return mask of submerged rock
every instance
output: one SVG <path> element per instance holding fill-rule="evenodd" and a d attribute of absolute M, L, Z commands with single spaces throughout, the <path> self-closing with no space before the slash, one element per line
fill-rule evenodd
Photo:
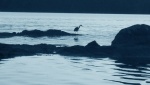
<path fill-rule="evenodd" d="M 18 33 L 14 32 L 12 33 L 8 33 L 6 32 L 0 33 L 0 38 L 4 38 L 17 36 L 21 36 L 34 37 L 44 37 L 42 36 L 54 37 L 59 36 L 57 37 L 62 36 L 68 36 L 79 35 L 77 34 L 73 34 L 69 33 L 59 30 L 50 29 L 46 31 L 34 30 L 29 31 L 27 30 L 23 30 L 22 32 Z"/>

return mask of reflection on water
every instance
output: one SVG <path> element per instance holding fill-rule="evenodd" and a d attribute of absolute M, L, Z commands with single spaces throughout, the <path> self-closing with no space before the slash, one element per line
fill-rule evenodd
<path fill-rule="evenodd" d="M 107 58 L 97 58 L 75 57 L 69 57 L 57 55 L 39 55 L 37 56 L 26 56 L 18 57 L 7 59 L 2 59 L 0 62 L 0 85 L 139 85 L 140 83 L 143 85 L 149 85 L 150 73 L 150 64 L 145 64 L 147 63 L 142 64 L 137 63 L 133 65 L 132 61 L 136 60 L 126 60 L 131 61 L 130 64 L 120 62 Z M 81 34 L 84 36 L 79 36 L 71 37 L 73 36 L 55 37 L 54 38 L 48 37 L 33 38 L 25 37 L 0 38 L 0 43 L 11 44 L 31 44 L 31 45 L 43 43 L 50 44 L 54 44 L 58 46 L 62 46 L 85 45 L 91 41 L 95 40 L 101 45 L 110 45 L 115 36 L 119 30 L 130 26 L 136 24 L 146 24 L 150 25 L 150 15 L 128 15 L 120 14 L 122 15 L 116 14 L 75 14 L 53 13 L 4 13 L 0 13 L 0 32 L 20 32 L 23 30 L 31 30 L 36 29 L 41 30 L 56 29 L 65 31 L 70 33 L 74 33 L 73 28 L 81 24 L 85 26 L 81 29 L 80 28 L 79 34 Z"/>
<path fill-rule="evenodd" d="M 75 36 L 74 41 L 76 42 L 80 41 L 79 40 L 78 36 Z"/>
<path fill-rule="evenodd" d="M 53 44 L 65 44 L 70 46 L 75 45 L 85 45 L 90 42 L 94 40 L 95 40 L 101 45 L 110 45 L 115 36 L 118 32 L 118 31 L 122 29 L 130 26 L 136 24 L 146 24 L 150 25 L 150 15 L 136 15 L 116 14 L 81 14 L 57 13 L 22 13 L 0 12 L 0 32 L 20 32 L 24 30 L 32 30 L 36 29 L 46 31 L 44 30 L 52 29 L 56 29 L 65 31 L 70 33 L 74 33 L 74 28 L 79 25 L 81 24 L 85 27 L 82 27 L 78 33 L 78 34 L 82 34 L 84 36 L 79 36 L 78 41 L 76 40 L 78 42 L 74 42 L 73 38 L 71 36 L 55 38 L 48 38 L 46 37 L 38 38 L 18 37 L 7 38 L 1 39 L 0 40 L 1 43 L 12 44 L 38 44 L 42 43 Z M 19 41 L 21 42 L 16 42 Z"/>
<path fill-rule="evenodd" d="M 69 57 L 57 55 L 41 55 L 37 56 L 27 56 L 19 57 L 8 59 L 2 59 L 0 62 L 0 84 L 3 85 L 11 85 L 9 84 L 16 85 L 66 85 L 111 85 L 140 85 L 141 82 L 144 85 L 146 85 L 150 82 L 146 79 L 150 79 L 150 64 L 147 64 L 143 66 L 136 66 L 120 63 L 116 63 L 115 60 L 112 60 L 108 58 L 97 58 L 77 57 Z M 147 84 L 143 83 L 147 82 Z"/>

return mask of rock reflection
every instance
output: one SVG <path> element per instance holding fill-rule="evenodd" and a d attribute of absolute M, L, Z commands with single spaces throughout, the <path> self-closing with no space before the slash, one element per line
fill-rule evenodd
<path fill-rule="evenodd" d="M 52 81 L 56 81 L 56 82 L 53 82 L 53 84 L 57 84 L 57 82 L 58 81 L 66 79 L 66 82 L 62 81 L 61 82 L 61 83 L 65 83 L 63 85 L 69 82 L 77 81 L 77 83 L 82 83 L 86 85 L 93 85 L 93 82 L 98 82 L 94 85 L 102 84 L 103 85 L 109 85 L 110 83 L 113 85 L 146 85 L 150 82 L 146 80 L 150 78 L 150 65 L 147 64 L 143 65 L 134 65 L 122 63 L 118 63 L 114 60 L 107 58 L 96 58 L 90 57 L 92 58 L 86 57 L 82 57 L 78 56 L 74 57 L 70 56 L 63 56 L 55 55 L 56 54 L 48 56 L 46 55 L 33 56 L 25 57 L 19 57 L 13 58 L 13 62 L 11 59 L 8 63 L 7 61 L 6 63 L 7 59 L 2 59 L 5 61 L 0 61 L 0 63 L 5 63 L 2 65 L 0 65 L 1 66 L 0 70 L 1 73 L 4 72 L 5 74 L 6 69 L 11 68 L 9 66 L 13 67 L 13 68 L 10 69 L 15 70 L 14 72 L 23 74 L 32 75 L 32 76 L 30 77 L 34 79 L 34 77 L 33 73 L 41 77 L 38 78 L 41 79 L 45 79 L 43 76 L 39 75 L 40 74 L 48 75 L 49 77 L 47 79 L 51 79 Z M 30 67 L 30 66 L 34 67 L 35 70 L 38 70 L 32 73 L 33 68 L 29 68 L 25 68 L 29 66 Z M 53 73 L 55 77 L 56 75 L 55 79 L 53 80 L 51 76 Z M 0 79 L 1 78 L 4 76 L 10 76 L 8 75 L 4 75 L 2 73 Z M 87 84 L 87 82 L 91 82 L 92 80 L 92 83 L 91 84 Z M 19 69 L 20 68 L 24 68 L 26 70 L 23 70 Z M 22 63 L 26 64 L 26 66 L 23 66 Z M 73 77 L 76 77 L 71 80 L 69 79 Z M 47 70 L 47 74 L 45 74 L 45 70 Z M 8 65 L 8 67 L 9 68 L 6 68 L 4 67 Z M 24 79 L 21 79 L 21 81 L 25 81 Z M 17 71 L 14 69 L 18 69 L 20 70 Z M 31 61 L 28 60 L 32 60 L 32 63 L 28 63 L 31 62 Z M 57 77 L 57 76 L 64 76 L 62 77 Z M 45 85 L 47 85 L 50 83 L 48 82 L 45 83 L 49 83 Z M 25 77 L 23 76 L 22 75 L 21 78 Z M 36 80 L 34 81 L 33 79 L 33 82 L 36 82 Z M 35 73 L 38 71 L 39 73 Z M 14 68 L 13 65 L 14 66 L 16 67 Z M 20 78 L 20 76 L 18 76 L 19 78 Z M 29 77 L 25 78 L 28 79 L 28 78 Z M 6 77 L 5 80 L 7 80 Z M 45 57 L 40 57 L 43 56 Z M 78 79 L 80 80 L 75 80 Z M 108 84 L 105 83 L 107 82 Z M 142 84 L 145 83 L 146 83 L 146 84 Z"/>
<path fill-rule="evenodd" d="M 140 83 L 128 83 L 128 82 L 124 82 L 124 81 L 117 81 L 117 80 L 108 80 L 108 81 L 117 82 L 117 83 L 121 83 L 126 85 L 141 85 Z M 107 79 L 106 79 L 107 80 Z"/>
<path fill-rule="evenodd" d="M 141 66 L 136 65 L 122 64 L 116 64 L 115 66 L 117 67 L 113 69 L 116 70 L 116 74 L 118 75 L 114 75 L 114 73 L 112 76 L 120 77 L 120 80 L 110 80 L 106 79 L 106 80 L 120 83 L 128 85 L 144 85 L 140 83 L 142 82 L 149 78 L 150 74 L 150 70 L 148 68 L 150 67 L 146 65 L 139 65 Z"/>

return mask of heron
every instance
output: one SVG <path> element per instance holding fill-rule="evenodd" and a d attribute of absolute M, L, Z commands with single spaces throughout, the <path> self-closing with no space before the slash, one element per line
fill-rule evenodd
<path fill-rule="evenodd" d="M 74 29 L 74 32 L 78 32 L 80 27 L 83 25 L 80 25 Z"/>

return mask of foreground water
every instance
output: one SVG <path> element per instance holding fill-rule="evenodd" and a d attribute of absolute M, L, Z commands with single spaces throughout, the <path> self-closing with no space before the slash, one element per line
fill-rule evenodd
<path fill-rule="evenodd" d="M 0 62 L 0 84 L 3 85 L 11 85 L 9 84 L 16 85 L 101 85 L 139 85 L 139 83 L 143 83 L 143 85 L 150 85 L 148 84 L 144 84 L 144 81 L 150 79 L 150 64 L 139 65 L 137 66 L 122 63 L 122 62 L 119 63 L 114 60 L 107 58 L 92 58 L 76 56 L 77 57 L 70 56 L 52 55 L 48 55 L 40 54 L 42 55 L 28 56 L 21 56 L 9 59 L 2 59 Z M 82 36 L 78 36 L 78 40 L 74 40 L 75 37 L 70 36 L 62 37 L 53 37 L 55 38 L 47 37 L 33 38 L 25 37 L 0 38 L 0 43 L 15 44 L 38 44 L 42 43 L 53 44 L 62 44 L 71 46 L 74 45 L 85 45 L 95 39 L 100 45 L 110 45 L 115 36 L 119 30 L 132 25 L 137 24 L 146 24 L 150 25 L 150 15 L 130 15 L 108 14 L 66 14 L 60 13 L 62 14 L 52 13 L 10 13 L 6 12 L 4 13 L 0 13 L 0 32 L 19 32 L 23 30 L 31 30 L 36 29 L 40 30 L 55 29 L 59 29 L 68 32 L 73 33 L 73 28 L 81 24 L 84 26 L 79 30 L 79 34 L 83 34 Z"/>
<path fill-rule="evenodd" d="M 100 85 L 98 84 L 105 85 L 136 85 L 139 83 L 141 83 L 150 78 L 150 64 L 149 64 L 142 66 L 136 66 L 128 65 L 121 63 L 117 63 L 113 60 L 106 58 L 96 58 L 98 59 L 93 58 L 81 57 L 77 57 L 54 55 L 40 55 L 38 56 L 26 56 L 18 57 L 10 59 L 3 59 L 0 63 L 0 84 L 3 85 L 11 85 L 9 84 L 18 85 Z"/>
<path fill-rule="evenodd" d="M 0 63 L 1 63 L 0 68 L 0 84 L 3 85 L 8 85 L 12 84 L 15 85 L 100 85 L 98 84 L 105 85 L 122 85 L 126 84 L 129 85 L 135 85 L 144 81 L 150 78 L 150 67 L 149 69 L 150 64 L 148 64 L 144 66 L 136 66 L 126 65 L 122 63 L 115 63 L 115 61 L 107 58 L 96 58 L 98 59 L 83 57 L 69 57 L 57 55 L 43 55 L 39 56 L 26 56 L 18 57 L 10 59 L 3 59 Z"/>

